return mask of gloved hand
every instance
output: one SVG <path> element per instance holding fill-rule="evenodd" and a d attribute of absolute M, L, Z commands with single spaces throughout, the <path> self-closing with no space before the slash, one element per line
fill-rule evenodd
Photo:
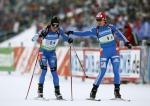
<path fill-rule="evenodd" d="M 68 41 L 69 44 L 73 43 L 73 39 L 71 38 L 69 38 Z"/>
<path fill-rule="evenodd" d="M 128 42 L 124 44 L 126 45 L 125 46 L 129 48 L 127 49 L 132 49 L 132 45 Z"/>
<path fill-rule="evenodd" d="M 75 33 L 72 31 L 66 31 L 65 33 L 68 35 Z"/>
<path fill-rule="evenodd" d="M 40 35 L 38 36 L 41 37 L 46 38 L 44 37 L 48 34 L 47 33 L 46 31 L 42 31 Z"/>

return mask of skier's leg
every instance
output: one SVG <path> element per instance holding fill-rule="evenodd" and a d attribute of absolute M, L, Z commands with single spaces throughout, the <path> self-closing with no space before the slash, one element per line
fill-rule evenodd
<path fill-rule="evenodd" d="M 60 87 L 59 86 L 55 86 L 55 95 L 57 99 L 63 99 L 63 98 L 60 92 Z"/>
<path fill-rule="evenodd" d="M 54 86 L 59 86 L 59 78 L 57 72 L 57 59 L 55 53 L 53 55 L 52 53 L 49 59 L 48 57 L 48 62 L 50 67 L 52 76 L 53 78 L 53 82 Z"/>
<path fill-rule="evenodd" d="M 39 81 L 40 84 L 44 84 L 45 78 L 45 76 L 47 72 L 47 60 L 45 56 L 44 55 L 40 61 L 40 66 L 42 71 L 40 76 Z"/>
<path fill-rule="evenodd" d="M 43 96 L 43 84 L 40 84 L 39 82 L 38 87 L 38 97 L 42 98 Z"/>
<path fill-rule="evenodd" d="M 100 59 L 100 67 L 101 69 L 98 76 L 97 77 L 93 85 L 93 87 L 90 94 L 90 98 L 94 98 L 93 99 L 96 97 L 97 89 L 99 86 L 105 74 L 107 68 L 108 60 L 110 59 L 102 57 Z"/>
<path fill-rule="evenodd" d="M 104 57 L 100 58 L 100 69 L 99 74 L 96 79 L 94 83 L 94 85 L 99 86 L 105 74 L 107 68 L 108 60 L 110 59 L 106 58 L 102 58 Z"/>
<path fill-rule="evenodd" d="M 114 77 L 114 94 L 116 98 L 121 98 L 120 89 L 120 76 L 119 69 L 120 61 L 120 57 L 116 55 L 116 56 L 111 57 L 111 62 L 113 67 Z"/>
<path fill-rule="evenodd" d="M 115 98 L 121 98 L 120 89 L 120 84 L 114 84 L 114 94 Z"/>
<path fill-rule="evenodd" d="M 40 64 L 40 66 L 42 71 L 39 79 L 38 90 L 38 95 L 39 97 L 43 97 L 43 87 L 45 79 L 45 76 L 47 72 L 47 60 L 45 56 L 42 56 L 42 60 L 41 58 L 39 62 Z"/>
<path fill-rule="evenodd" d="M 99 86 L 97 86 L 93 84 L 93 87 L 90 93 L 90 97 L 91 99 L 95 99 L 98 87 Z"/>
<path fill-rule="evenodd" d="M 55 52 L 54 54 L 52 54 L 48 60 L 49 65 L 51 70 L 51 73 L 53 77 L 53 82 L 55 90 L 55 95 L 57 99 L 62 99 L 62 96 L 60 92 L 59 82 L 59 78 L 57 72 L 57 60 Z"/>

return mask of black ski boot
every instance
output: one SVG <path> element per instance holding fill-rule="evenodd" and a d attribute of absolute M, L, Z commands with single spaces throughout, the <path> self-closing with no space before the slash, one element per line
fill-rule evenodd
<path fill-rule="evenodd" d="M 38 84 L 38 96 L 39 98 L 43 98 L 43 84 Z"/>
<path fill-rule="evenodd" d="M 95 99 L 98 87 L 99 86 L 97 86 L 93 84 L 93 87 L 90 94 L 90 99 Z"/>
<path fill-rule="evenodd" d="M 55 86 L 55 93 L 56 99 L 60 100 L 63 99 L 62 95 L 60 94 L 60 90 L 59 86 Z"/>
<path fill-rule="evenodd" d="M 121 98 L 120 89 L 120 84 L 115 84 L 114 93 L 115 98 Z"/>

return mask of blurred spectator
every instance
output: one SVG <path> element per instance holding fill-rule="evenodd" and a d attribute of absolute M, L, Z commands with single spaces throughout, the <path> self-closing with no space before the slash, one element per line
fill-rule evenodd
<path fill-rule="evenodd" d="M 138 44 L 138 40 L 136 35 L 134 35 L 131 27 L 129 23 L 126 23 L 124 27 L 124 34 L 129 41 L 133 46 L 137 46 Z"/>
<path fill-rule="evenodd" d="M 13 33 L 17 33 L 29 27 L 33 22 L 40 28 L 41 25 L 45 25 L 53 15 L 57 15 L 61 16 L 61 21 L 63 21 L 63 26 L 65 30 L 70 30 L 70 28 L 72 28 L 80 30 L 85 29 L 87 26 L 92 25 L 92 27 L 95 23 L 95 19 L 92 17 L 95 17 L 96 13 L 100 11 L 101 10 L 106 11 L 110 18 L 110 21 L 114 22 L 118 29 L 123 29 L 127 21 L 131 24 L 130 29 L 128 25 L 127 28 L 128 29 L 125 33 L 129 36 L 131 34 L 130 31 L 132 30 L 134 34 L 138 36 L 139 40 L 150 38 L 150 35 L 149 30 L 150 24 L 149 20 L 150 15 L 149 11 L 150 9 L 149 5 L 150 1 L 148 0 L 95 0 L 79 0 L 81 1 L 75 0 L 49 0 L 51 1 L 45 0 L 1 0 L 0 3 L 0 20 L 2 20 L 0 23 L 0 36 L 6 36 L 3 38 L 7 38 L 7 39 L 11 37 Z M 132 37 L 128 38 L 132 40 Z M 146 17 L 148 18 L 143 18 Z"/>
<path fill-rule="evenodd" d="M 150 19 L 149 21 L 148 17 L 145 17 L 142 24 L 141 29 L 141 34 L 144 39 L 150 39 Z"/>
<path fill-rule="evenodd" d="M 134 23 L 133 30 L 134 32 L 138 37 L 140 40 L 142 38 L 141 33 L 141 29 L 142 23 L 140 18 L 137 18 Z"/>

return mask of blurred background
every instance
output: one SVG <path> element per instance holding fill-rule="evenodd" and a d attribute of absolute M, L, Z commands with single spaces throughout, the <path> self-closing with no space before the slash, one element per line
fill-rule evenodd
<path fill-rule="evenodd" d="M 27 1 L 21 0 L 1 0 L 0 3 L 0 20 L 1 18 L 0 27 L 0 34 L 1 38 L 0 40 L 1 42 L 8 39 L 13 36 L 29 27 L 34 23 L 36 24 L 38 28 L 42 26 L 43 27 L 42 23 L 43 24 L 48 24 L 52 15 L 58 15 L 60 18 L 62 23 L 62 27 L 66 30 L 82 30 L 87 29 L 95 24 L 95 18 L 96 14 L 100 11 L 105 11 L 108 17 L 110 22 L 116 25 L 118 29 L 122 30 L 128 38 L 128 39 L 134 43 L 134 39 L 130 38 L 130 34 L 134 34 L 137 38 L 136 44 L 141 44 L 141 41 L 145 39 L 147 44 L 149 44 L 150 42 L 150 31 L 149 33 L 150 26 L 149 22 L 150 18 L 150 11 L 149 13 L 150 7 L 149 8 L 150 1 L 148 0 L 124 0 L 126 1 L 120 0 L 85 0 L 87 1 L 81 0 L 48 0 L 25 0 Z M 87 45 L 88 46 L 91 44 Z"/>
<path fill-rule="evenodd" d="M 0 0 L 0 43 L 2 43 L 17 36 L 24 31 L 25 31 L 34 26 L 36 27 L 36 32 L 45 26 L 50 22 L 50 18 L 54 15 L 60 16 L 61 21 L 61 25 L 66 31 L 71 30 L 77 30 L 81 31 L 90 29 L 91 27 L 96 25 L 95 18 L 96 14 L 100 11 L 105 11 L 108 17 L 108 22 L 115 24 L 117 28 L 121 30 L 134 47 L 137 47 L 141 49 L 141 62 L 140 60 L 141 68 L 141 72 L 142 76 L 141 79 L 141 83 L 150 83 L 150 1 L 148 0 Z M 74 45 L 77 47 L 98 47 L 98 43 L 96 39 L 87 37 L 85 38 L 74 37 Z M 62 46 L 65 44 L 61 41 L 59 41 L 60 46 Z M 120 47 L 123 47 L 122 42 L 119 41 Z M 20 46 L 23 45 L 27 45 L 20 42 Z M 8 47 L 13 44 L 8 43 Z"/>

